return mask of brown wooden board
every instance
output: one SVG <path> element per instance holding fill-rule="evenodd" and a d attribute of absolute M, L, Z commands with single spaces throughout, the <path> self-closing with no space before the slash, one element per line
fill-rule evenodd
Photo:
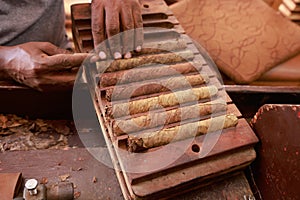
<path fill-rule="evenodd" d="M 86 149 L 79 148 L 62 151 L 58 150 L 17 151 L 11 152 L 1 153 L 0 160 L 0 173 L 7 173 L 22 172 L 22 176 L 24 179 L 35 178 L 39 180 L 39 181 L 47 179 L 48 183 L 45 185 L 49 186 L 53 184 L 61 183 L 59 176 L 69 174 L 70 176 L 66 181 L 74 183 L 76 193 L 81 195 L 75 199 L 82 200 L 109 199 L 118 200 L 124 199 L 114 170 L 106 166 L 99 162 L 90 155 Z M 208 186 L 186 194 L 175 197 L 173 199 L 183 200 L 184 199 L 195 200 L 200 198 L 211 199 L 241 199 L 245 196 L 251 196 L 253 195 L 246 179 L 244 175 L 240 173 L 224 180 L 220 181 L 213 185 Z M 93 181 L 94 177 L 98 180 L 95 182 Z"/>
<path fill-rule="evenodd" d="M 299 195 L 300 173 L 299 169 L 300 165 L 300 116 L 300 105 L 266 104 L 260 108 L 252 120 L 252 123 L 255 131 L 261 142 L 256 147 L 258 153 L 258 157 L 251 167 L 254 179 L 263 200 L 264 199 L 270 199 L 280 197 L 283 199 L 299 199 Z"/>
<path fill-rule="evenodd" d="M 155 178 L 148 179 L 147 181 L 143 181 L 139 180 L 139 182 L 135 184 L 132 184 L 132 190 L 136 196 L 141 197 L 148 199 L 153 199 L 157 198 L 166 197 L 171 198 L 185 192 L 190 189 L 194 189 L 202 186 L 208 184 L 208 182 L 217 180 L 223 176 L 227 177 L 231 175 L 231 172 L 244 167 L 250 164 L 255 156 L 254 149 L 250 150 L 246 150 L 243 152 L 237 152 L 233 153 L 228 157 L 224 155 L 219 159 L 213 159 L 204 163 L 189 167 L 184 169 L 180 169 L 172 173 L 166 174 L 161 175 Z M 219 169 L 218 169 L 217 165 L 222 165 L 228 167 L 228 170 L 225 170 L 220 173 Z M 166 184 L 170 185 L 167 191 L 161 190 L 161 185 L 162 183 Z M 215 167 L 208 168 L 207 165 L 208 164 Z M 240 157 L 246 163 L 241 163 Z M 207 175 L 209 174 L 214 174 L 211 176 Z M 179 185 L 176 183 L 180 182 Z M 246 161 L 248 157 L 248 162 Z M 205 174 L 205 176 L 202 175 Z"/>
<path fill-rule="evenodd" d="M 169 168 L 175 167 L 179 165 L 182 165 L 199 161 L 199 152 L 195 151 L 195 145 L 202 149 L 205 138 L 205 136 L 200 136 L 193 139 L 182 141 L 180 141 L 168 144 L 170 146 L 165 150 L 160 151 L 160 147 L 155 148 L 150 151 L 142 153 L 130 154 L 126 153 L 123 149 L 120 149 L 118 153 L 119 155 L 119 161 L 126 165 L 131 166 L 135 166 L 140 164 L 142 160 L 151 160 L 147 164 L 147 168 L 152 168 L 148 165 L 152 165 L 153 161 L 153 168 L 155 168 L 155 162 L 154 164 L 156 158 L 152 158 L 152 152 L 159 151 L 161 157 L 165 157 L 172 156 L 172 152 L 180 149 L 184 152 L 175 162 L 161 170 L 160 172 Z M 251 130 L 247 123 L 244 119 L 241 119 L 237 127 L 236 128 L 226 129 L 221 132 L 215 134 L 220 134 L 216 144 L 210 152 L 206 157 L 210 157 L 228 151 L 234 150 L 243 147 L 247 146 L 251 146 L 257 142 L 257 137 L 248 134 L 249 130 Z M 144 176 L 149 176 L 149 173 L 144 173 L 138 175 L 134 174 L 130 175 L 133 179 L 140 178 Z M 204 142 L 216 142 L 212 139 L 207 139 L 209 140 Z M 223 166 L 219 166 L 217 167 L 223 168 Z M 150 174 L 154 175 L 152 171 Z"/>
<path fill-rule="evenodd" d="M 203 142 L 203 137 L 197 137 L 193 143 L 189 144 L 190 146 L 187 152 L 174 163 L 163 170 L 156 171 L 155 173 L 132 173 L 134 174 L 128 173 L 124 170 L 124 164 L 140 166 L 141 170 L 151 162 L 146 165 L 142 165 L 143 161 L 147 161 L 147 155 L 144 153 L 139 153 L 137 159 L 134 154 L 129 154 L 121 148 L 119 148 L 117 141 L 112 142 L 108 139 L 114 137 L 106 132 L 107 128 L 100 112 L 95 103 L 96 110 L 98 118 L 104 134 L 111 157 L 115 166 L 116 173 L 125 199 L 148 198 L 165 198 L 173 194 L 186 192 L 187 186 L 191 184 L 197 189 L 199 185 L 192 184 L 192 180 L 199 182 L 197 178 L 202 176 L 193 172 L 201 163 L 206 167 L 210 166 L 210 162 L 205 159 L 211 159 L 216 171 L 211 171 L 210 175 L 206 174 L 206 178 L 213 182 L 217 180 L 222 175 L 234 171 L 243 169 L 251 163 L 255 159 L 256 155 L 252 147 L 257 141 L 256 135 L 249 135 L 249 131 L 252 132 L 252 131 L 247 122 L 242 118 L 238 126 L 241 126 L 241 132 L 235 131 L 234 129 L 226 130 L 227 134 L 222 134 L 220 139 L 221 145 L 217 144 L 211 153 L 211 155 L 203 159 L 199 159 L 195 150 L 195 146 L 199 146 Z M 172 179 L 172 181 L 168 181 L 168 178 L 161 178 L 163 173 L 166 177 L 179 175 L 180 173 L 191 173 L 187 178 L 187 184 L 183 184 L 182 179 Z M 190 141 L 185 140 L 170 144 L 174 147 L 170 149 L 176 150 L 178 148 L 184 148 L 183 144 Z M 224 159 L 228 155 L 230 160 L 228 163 L 232 163 L 234 166 L 228 166 L 215 163 Z M 152 178 L 158 180 L 159 186 L 150 190 L 149 185 L 152 185 Z M 172 156 L 172 150 L 165 151 L 166 156 Z M 135 190 L 134 185 L 135 182 L 142 184 L 138 186 L 138 190 Z M 227 142 L 228 154 L 223 152 L 226 148 L 226 140 Z M 151 159 L 155 162 L 160 162 L 159 159 Z M 189 186 L 187 190 L 193 190 L 193 187 Z M 238 146 L 233 146 L 232 142 Z M 139 193 L 140 189 L 144 192 Z M 224 153 L 219 155 L 220 151 Z M 230 134 L 238 134 L 234 136 Z M 194 160 L 190 158 L 194 156 Z M 222 172 L 222 173 L 215 172 L 217 171 Z"/>
<path fill-rule="evenodd" d="M 75 192 L 80 192 L 80 196 L 78 199 L 86 200 L 103 199 L 122 199 L 122 194 L 120 188 L 118 187 L 118 183 L 113 169 L 109 168 L 92 157 L 86 149 L 79 148 L 77 149 L 71 149 L 63 151 L 61 150 L 45 150 L 25 151 L 21 151 L 1 153 L 0 160 L 0 172 L 22 172 L 23 178 L 35 178 L 41 181 L 46 179 L 48 181 L 47 185 L 51 185 L 62 182 L 59 176 L 65 175 L 69 175 L 69 178 L 65 181 L 72 182 L 75 186 Z M 97 180 L 94 184 L 93 180 L 94 176 Z"/>

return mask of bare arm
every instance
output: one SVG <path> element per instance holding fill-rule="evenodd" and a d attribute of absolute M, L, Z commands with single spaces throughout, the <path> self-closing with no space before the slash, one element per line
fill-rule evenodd
<path fill-rule="evenodd" d="M 0 70 L 6 77 L 10 77 L 16 81 L 20 83 L 39 90 L 43 90 L 42 85 L 50 83 L 53 85 L 65 84 L 63 80 L 51 80 L 50 75 L 55 75 L 63 73 L 75 69 L 75 76 L 77 72 L 76 69 L 78 69 L 83 61 L 87 56 L 87 54 L 71 54 L 65 50 L 61 49 L 50 43 L 46 42 L 31 42 L 13 46 L 0 46 Z"/>

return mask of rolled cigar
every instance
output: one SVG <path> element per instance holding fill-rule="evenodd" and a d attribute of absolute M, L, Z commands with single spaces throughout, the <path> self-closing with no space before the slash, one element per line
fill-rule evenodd
<path fill-rule="evenodd" d="M 200 117 L 227 110 L 227 105 L 225 101 L 217 100 L 211 102 L 201 103 L 189 106 L 181 107 L 163 112 L 156 112 L 129 119 L 118 119 L 112 122 L 112 127 L 113 133 L 118 136 L 123 134 L 127 134 L 144 130 L 160 126 L 174 123 L 189 119 L 199 119 Z"/>
<path fill-rule="evenodd" d="M 136 100 L 128 102 L 122 103 L 112 103 L 112 106 L 107 108 L 107 114 L 111 117 L 116 118 L 121 117 L 126 115 L 130 115 L 147 112 L 151 109 L 157 109 L 163 107 L 168 107 L 175 106 L 180 104 L 194 101 L 198 101 L 202 99 L 207 99 L 212 97 L 217 94 L 218 90 L 216 86 L 209 86 L 205 87 L 195 88 L 174 92 L 144 99 Z"/>
<path fill-rule="evenodd" d="M 109 66 L 106 70 L 106 72 L 112 72 L 122 70 L 130 69 L 147 64 L 167 64 L 172 63 L 183 62 L 189 60 L 193 60 L 194 56 L 193 52 L 189 50 L 184 50 L 184 51 L 165 53 L 156 54 L 144 55 L 140 56 L 131 58 L 129 59 L 125 59 L 115 60 L 111 62 Z M 97 65 L 102 65 L 103 63 L 97 61 Z M 104 68 L 101 66 L 97 66 L 97 68 Z M 107 64 L 107 62 L 103 62 L 106 64 Z"/>
<path fill-rule="evenodd" d="M 190 87 L 207 83 L 209 82 L 209 77 L 205 75 L 196 74 L 196 75 L 183 76 L 175 77 L 170 77 L 163 79 L 152 81 L 148 83 L 142 84 L 140 83 L 128 85 L 120 85 L 106 90 L 106 99 L 109 101 L 113 100 L 128 99 L 134 97 L 151 94 L 158 93 L 175 90 L 177 89 Z"/>
<path fill-rule="evenodd" d="M 137 53 L 137 55 L 147 54 L 164 52 L 166 51 L 170 52 L 182 49 L 184 49 L 188 46 L 187 45 L 185 40 L 181 38 L 175 38 L 177 39 L 167 40 L 157 41 L 153 42 L 149 42 L 144 44 L 142 49 L 141 52 Z"/>
<path fill-rule="evenodd" d="M 202 135 L 219 130 L 225 129 L 231 127 L 235 127 L 238 123 L 238 118 L 232 114 L 228 114 L 230 115 L 225 115 L 212 118 L 205 120 L 195 122 L 186 124 L 179 126 L 174 127 L 160 130 L 160 131 L 144 133 L 137 135 L 130 135 L 128 139 L 128 145 L 129 151 L 135 152 L 139 151 L 168 144 L 168 143 L 185 139 L 197 136 Z"/>
<path fill-rule="evenodd" d="M 120 71 L 109 73 L 104 73 L 100 75 L 100 87 L 112 86 L 112 85 L 128 83 L 133 82 L 137 82 L 145 80 L 149 80 L 157 78 L 159 78 L 167 76 L 171 76 L 181 74 L 186 74 L 199 71 L 201 68 L 201 64 L 197 62 L 194 63 L 190 62 L 183 62 L 185 63 L 181 63 L 170 65 L 160 65 L 152 67 L 149 67 L 137 68 L 125 71 Z"/>

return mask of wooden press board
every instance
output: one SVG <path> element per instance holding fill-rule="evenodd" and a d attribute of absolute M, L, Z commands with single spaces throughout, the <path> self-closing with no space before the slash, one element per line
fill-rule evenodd
<path fill-rule="evenodd" d="M 177 194 L 186 192 L 193 189 L 203 186 L 232 174 L 248 165 L 255 159 L 256 155 L 253 146 L 258 140 L 248 124 L 225 91 L 218 79 L 212 67 L 203 56 L 205 52 L 200 52 L 189 39 L 186 35 L 179 36 L 186 41 L 188 49 L 194 53 L 194 61 L 198 61 L 201 65 L 201 72 L 209 75 L 210 79 L 218 88 L 220 94 L 225 94 L 228 107 L 228 113 L 233 113 L 240 118 L 237 127 L 223 130 L 218 141 L 206 157 L 199 157 L 199 152 L 196 150 L 203 145 L 204 136 L 199 136 L 193 139 L 180 141 L 169 144 L 167 149 L 158 147 L 142 153 L 132 153 L 123 148 L 123 141 L 126 140 L 126 136 L 118 136 L 117 138 L 110 127 L 110 119 L 105 113 L 105 107 L 110 103 L 101 95 L 105 88 L 99 89 L 97 95 L 92 96 L 95 108 L 113 163 L 123 194 L 125 199 L 148 199 L 169 198 Z M 180 33 L 184 33 L 184 31 L 163 1 L 151 0 L 143 0 L 143 8 L 144 26 L 160 26 Z M 77 50 L 83 52 L 92 50 L 92 38 L 90 24 L 90 4 L 72 5 L 73 35 Z M 161 161 L 169 158 L 172 158 L 170 163 L 162 167 L 157 167 Z M 130 167 L 135 166 L 139 173 L 127 171 Z M 162 16 L 160 19 L 153 16 Z M 156 150 L 159 154 L 153 154 Z M 182 154 L 176 154 L 179 150 Z"/>

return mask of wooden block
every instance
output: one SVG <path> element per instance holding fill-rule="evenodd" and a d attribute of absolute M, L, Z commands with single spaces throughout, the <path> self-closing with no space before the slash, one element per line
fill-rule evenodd
<path fill-rule="evenodd" d="M 299 198 L 299 189 L 298 185 L 300 181 L 300 173 L 299 169 L 300 163 L 300 134 L 300 105 L 269 104 L 266 104 L 260 108 L 255 116 L 252 120 L 252 123 L 255 131 L 260 140 L 259 146 L 257 144 L 258 159 L 253 163 L 252 170 L 255 182 L 261 194 L 263 199 L 271 199 L 280 196 L 286 198 L 295 199 Z"/>

